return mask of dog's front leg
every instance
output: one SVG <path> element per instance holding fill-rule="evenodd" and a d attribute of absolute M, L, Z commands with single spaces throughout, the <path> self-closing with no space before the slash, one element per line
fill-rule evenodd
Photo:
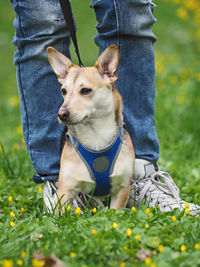
<path fill-rule="evenodd" d="M 121 188 L 118 192 L 114 193 L 111 194 L 111 199 L 110 208 L 112 209 L 116 209 L 125 208 L 129 198 L 130 186 L 129 184 L 127 187 Z"/>

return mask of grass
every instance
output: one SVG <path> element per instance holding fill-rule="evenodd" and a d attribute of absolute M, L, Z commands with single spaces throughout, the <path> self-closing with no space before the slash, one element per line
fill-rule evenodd
<path fill-rule="evenodd" d="M 33 183 L 31 178 L 34 171 L 24 147 L 20 125 L 20 120 L 15 73 L 15 69 L 12 63 L 14 48 L 11 43 L 14 32 L 12 22 L 14 15 L 9 4 L 5 2 L 2 6 L 0 20 L 0 59 L 1 63 L 0 78 L 0 126 L 0 142 L 3 146 L 0 151 L 0 266 L 16 266 L 22 264 L 26 266 L 42 266 L 43 262 L 37 261 L 32 262 L 34 252 L 41 252 L 46 258 L 54 254 L 69 266 L 176 266 L 200 266 L 200 251 L 196 244 L 200 244 L 200 217 L 184 216 L 184 212 L 175 211 L 165 214 L 161 213 L 158 209 L 150 209 L 151 214 L 147 216 L 145 205 L 135 211 L 128 209 L 117 211 L 106 209 L 97 211 L 93 217 L 87 209 L 83 215 L 77 215 L 74 210 L 70 210 L 66 215 L 58 218 L 54 215 L 45 214 L 44 210 L 41 187 Z M 157 70 L 156 81 L 156 122 L 160 143 L 161 157 L 159 162 L 163 169 L 170 172 L 181 191 L 181 197 L 190 202 L 200 203 L 199 183 L 200 171 L 200 148 L 200 126 L 199 122 L 200 112 L 199 108 L 200 100 L 200 72 L 198 22 L 195 18 L 199 9 L 198 2 L 194 0 L 197 5 L 194 10 L 184 1 L 157 1 L 158 6 L 155 15 L 159 20 L 154 29 L 159 38 L 155 47 L 156 51 L 156 66 Z M 94 63 L 97 56 L 98 51 L 93 42 L 95 19 L 93 12 L 85 3 L 90 1 L 82 1 L 74 0 L 72 2 L 78 26 L 78 37 L 80 49 L 85 65 Z M 113 222 L 117 222 L 117 228 L 113 228 Z M 172 221 L 172 216 L 176 217 L 176 221 Z"/>

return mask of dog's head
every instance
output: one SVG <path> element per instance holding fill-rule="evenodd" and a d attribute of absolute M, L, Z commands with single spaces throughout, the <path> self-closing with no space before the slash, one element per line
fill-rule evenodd
<path fill-rule="evenodd" d="M 114 102 L 113 99 L 113 85 L 119 76 L 116 74 L 119 58 L 119 54 L 117 46 L 111 45 L 101 54 L 93 67 L 87 67 L 81 68 L 73 64 L 69 59 L 52 47 L 48 47 L 47 50 L 49 61 L 53 69 L 57 76 L 58 80 L 62 85 L 61 90 L 64 99 L 64 103 L 59 110 L 58 115 L 60 122 L 69 125 L 84 123 L 93 119 L 97 119 L 110 113 L 113 109 Z"/>

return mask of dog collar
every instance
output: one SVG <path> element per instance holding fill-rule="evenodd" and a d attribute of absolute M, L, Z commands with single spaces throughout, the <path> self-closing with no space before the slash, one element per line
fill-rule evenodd
<path fill-rule="evenodd" d="M 95 187 L 93 194 L 95 196 L 105 196 L 109 194 L 111 189 L 110 180 L 110 176 L 113 170 L 115 163 L 120 151 L 123 140 L 123 126 L 119 130 L 118 136 L 114 139 L 110 145 L 104 149 L 99 151 L 89 149 L 84 146 L 80 143 L 78 139 L 77 139 L 68 132 L 65 135 L 69 137 L 74 148 L 79 155 L 81 159 L 84 163 L 88 170 L 92 179 L 96 182 Z"/>

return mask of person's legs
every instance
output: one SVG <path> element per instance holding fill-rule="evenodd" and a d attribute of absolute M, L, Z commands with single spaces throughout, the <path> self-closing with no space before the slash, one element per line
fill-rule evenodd
<path fill-rule="evenodd" d="M 46 47 L 53 46 L 61 52 L 70 57 L 69 50 L 70 41 L 65 22 L 60 8 L 59 1 L 51 0 L 11 0 L 11 3 L 16 13 L 16 17 L 14 21 L 15 31 L 14 44 L 17 48 L 15 55 L 14 61 L 17 67 L 17 77 L 20 100 L 23 131 L 26 145 L 32 162 L 38 176 L 36 177 L 39 181 L 41 176 L 43 180 L 54 180 L 58 178 L 59 169 L 60 147 L 60 141 L 63 129 L 57 120 L 57 112 L 62 102 L 62 98 L 59 90 L 60 86 L 50 65 L 47 58 Z"/>
<path fill-rule="evenodd" d="M 99 48 L 101 53 L 106 47 L 113 43 L 118 46 L 120 54 L 119 66 L 117 72 L 119 76 L 116 86 L 123 98 L 124 106 L 123 110 L 126 127 L 132 138 L 135 150 L 136 158 L 149 160 L 155 162 L 159 159 L 159 147 L 154 120 L 155 98 L 155 67 L 153 46 L 156 38 L 152 31 L 152 27 L 155 21 L 153 14 L 153 4 L 148 0 L 95 0 L 90 3 L 95 11 L 98 24 L 97 25 L 98 34 L 94 39 Z"/>

